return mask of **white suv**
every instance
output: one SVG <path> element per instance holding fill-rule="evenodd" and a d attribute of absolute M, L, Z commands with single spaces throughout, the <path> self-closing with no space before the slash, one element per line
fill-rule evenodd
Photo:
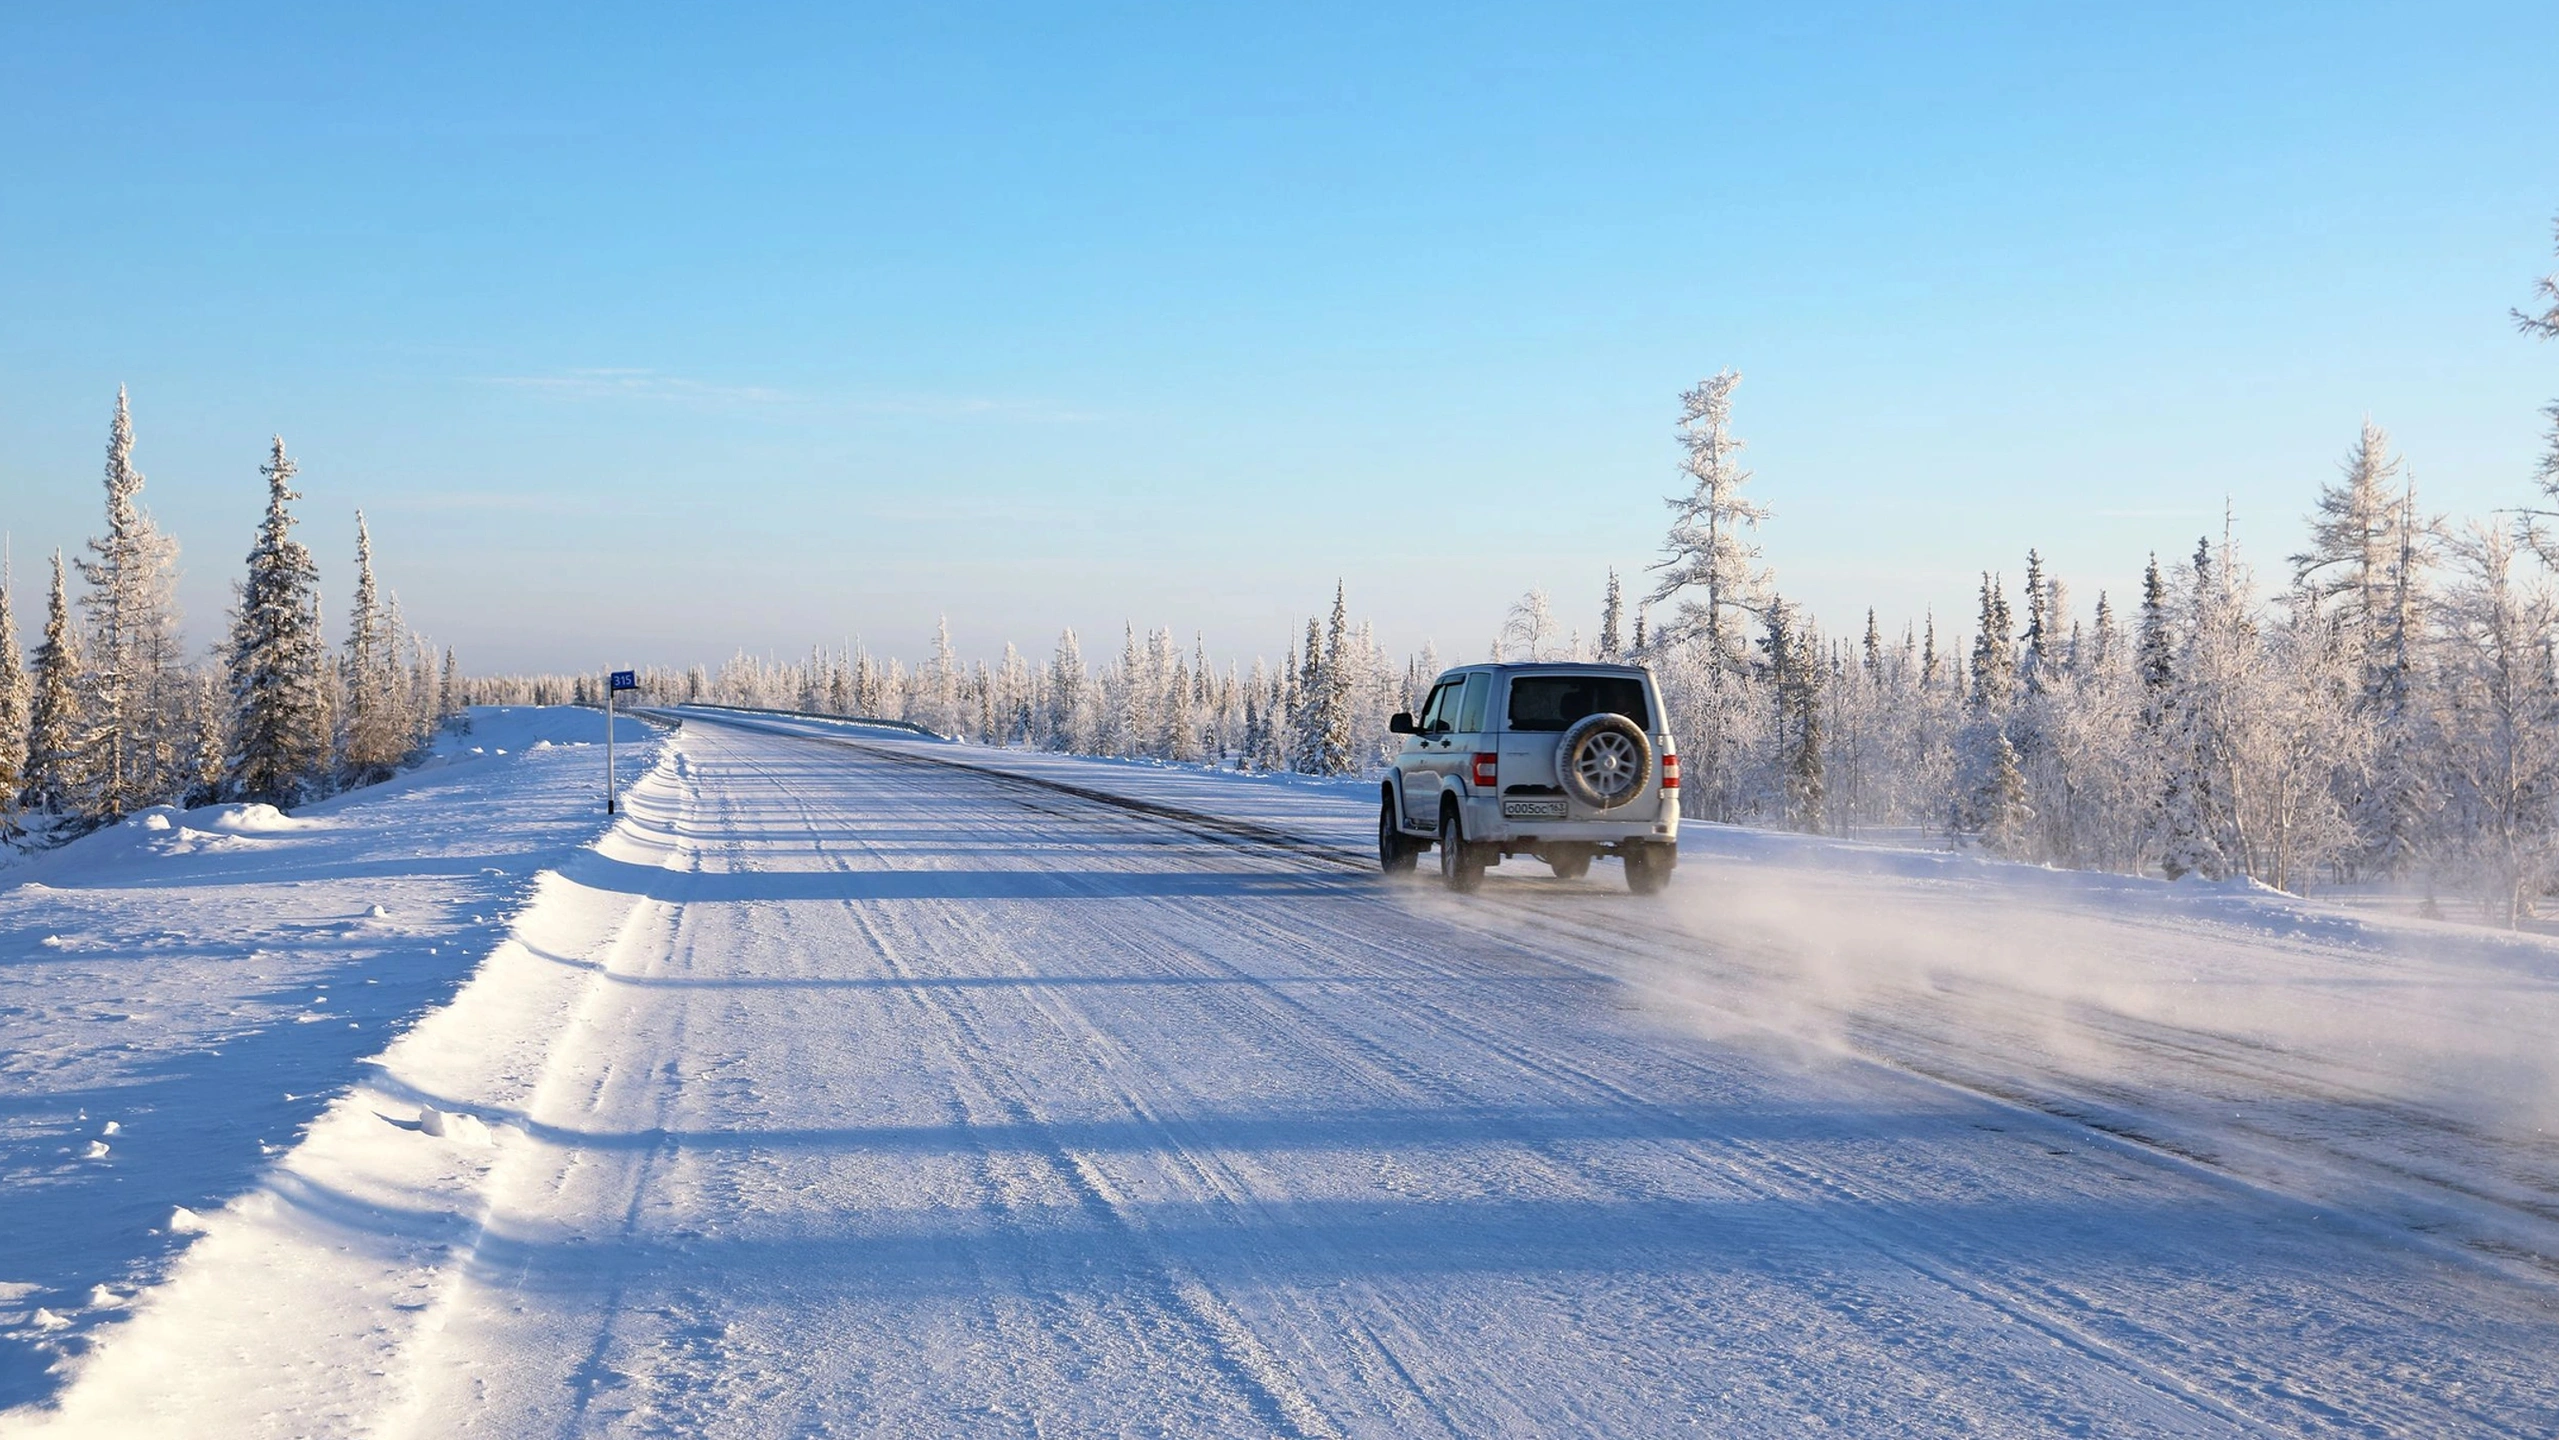
<path fill-rule="evenodd" d="M 1488 866 L 1515 854 L 1535 855 L 1568 880 L 1586 874 L 1594 857 L 1606 852 L 1622 859 L 1629 888 L 1640 895 L 1660 891 L 1676 862 L 1678 760 L 1651 673 L 1638 665 L 1576 664 L 1480 664 L 1448 671 L 1434 683 L 1420 716 L 1398 712 L 1389 728 L 1406 739 L 1381 787 L 1378 847 L 1381 867 L 1390 874 L 1411 872 L 1421 851 L 1437 846 L 1443 878 L 1457 891 L 1475 890 Z"/>

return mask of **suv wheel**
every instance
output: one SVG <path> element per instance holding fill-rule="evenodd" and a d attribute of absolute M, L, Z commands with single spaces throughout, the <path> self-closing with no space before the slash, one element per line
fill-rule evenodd
<path fill-rule="evenodd" d="M 1390 792 L 1381 802 L 1377 841 L 1379 862 L 1383 873 L 1390 875 L 1410 874 L 1416 868 L 1419 846 L 1401 832 L 1395 799 Z"/>
<path fill-rule="evenodd" d="M 1666 887 L 1674 862 L 1674 857 L 1667 846 L 1646 844 L 1630 848 L 1623 857 L 1626 881 L 1630 892 L 1639 895 L 1657 894 Z"/>
<path fill-rule="evenodd" d="M 1471 893 L 1481 886 L 1486 866 L 1477 847 L 1467 844 L 1463 839 L 1458 813 L 1453 806 L 1442 810 L 1438 844 L 1442 877 L 1451 889 L 1460 893 Z"/>

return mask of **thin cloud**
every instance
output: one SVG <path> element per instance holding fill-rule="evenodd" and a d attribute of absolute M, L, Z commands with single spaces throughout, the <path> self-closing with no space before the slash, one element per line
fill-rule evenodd
<path fill-rule="evenodd" d="M 594 502 L 576 497 L 548 495 L 535 492 L 447 492 L 427 491 L 402 494 L 373 502 L 370 508 L 380 511 L 565 513 L 584 512 Z"/>
<path fill-rule="evenodd" d="M 570 370 L 551 375 L 486 377 L 484 383 L 567 398 L 592 400 L 613 399 L 671 400 L 718 406 L 743 405 L 771 406 L 803 402 L 804 397 L 767 387 L 720 384 L 661 374 L 647 369 L 588 368 Z"/>
<path fill-rule="evenodd" d="M 909 393 L 863 396 L 830 396 L 763 386 L 730 384 L 669 375 L 643 368 L 594 367 L 573 369 L 547 375 L 482 377 L 480 383 L 575 401 L 635 401 L 677 404 L 701 410 L 783 412 L 815 417 L 881 416 L 949 420 L 987 419 L 1025 423 L 1074 424 L 1091 422 L 1097 416 L 1044 402 L 984 396 Z"/>

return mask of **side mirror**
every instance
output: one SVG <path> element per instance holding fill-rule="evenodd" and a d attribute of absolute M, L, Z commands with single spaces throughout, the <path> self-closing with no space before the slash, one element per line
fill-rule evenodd
<path fill-rule="evenodd" d="M 1400 735 L 1416 734 L 1415 718 L 1408 712 L 1399 711 L 1390 716 L 1388 727 L 1390 733 Z"/>

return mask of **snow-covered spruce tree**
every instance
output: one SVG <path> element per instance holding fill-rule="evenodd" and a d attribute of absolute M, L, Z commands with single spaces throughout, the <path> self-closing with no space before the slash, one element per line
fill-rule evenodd
<path fill-rule="evenodd" d="M 2016 671 L 2016 643 L 2009 632 L 2013 623 L 2005 584 L 1984 572 L 1981 576 L 1981 630 L 1973 639 L 1973 686 L 1970 690 L 1970 709 L 1955 739 L 1955 832 L 1976 836 L 1997 854 L 2022 860 L 2032 837 L 2020 810 L 2009 803 L 2003 771 L 2019 768 L 2016 746 L 2009 738 L 2019 700 L 2019 675 Z"/>
<path fill-rule="evenodd" d="M 2516 928 L 2551 885 L 2559 845 L 2559 699 L 2559 675 L 2553 674 L 2553 635 L 2559 628 L 2559 604 L 2544 579 L 2517 575 L 2512 541 L 2499 529 L 2478 524 L 2454 546 L 2460 575 L 2446 605 L 2448 722 L 2443 751 L 2450 772 L 2453 812 L 2466 872 L 2479 883 L 2493 919 Z"/>
<path fill-rule="evenodd" d="M 133 441 L 127 396 L 120 386 L 105 465 L 105 532 L 87 542 L 91 557 L 77 562 L 88 589 L 80 602 L 88 617 L 84 751 L 88 751 L 82 808 L 97 819 L 112 819 L 172 797 L 184 785 L 173 764 L 184 689 L 172 584 L 176 545 L 156 528 L 138 501 L 145 480 L 130 462 Z"/>
<path fill-rule="evenodd" d="M 2212 640 L 2200 637 L 2207 588 L 2212 584 L 2209 545 L 2201 540 L 2188 571 L 2190 626 L 2184 635 L 2171 640 L 2173 606 L 2154 557 L 2146 576 L 2142 656 L 2145 693 L 2144 717 L 2159 757 L 2162 788 L 2152 815 L 2153 839 L 2165 875 L 2172 880 L 2191 874 L 2216 880 L 2224 874 L 2225 858 L 2214 838 L 2210 807 L 2207 732 L 2194 710 L 2197 696 L 2220 677 L 2199 677 L 2194 670 L 2201 659 L 2217 652 Z M 2155 646 L 2175 645 L 2166 656 L 2155 656 Z"/>
<path fill-rule="evenodd" d="M 970 717 L 970 738 L 981 744 L 997 744 L 998 708 L 995 682 L 992 672 L 985 661 L 979 659 L 972 667 L 965 689 L 965 707 Z"/>
<path fill-rule="evenodd" d="M 999 677 L 1006 699 L 1006 744 L 1028 747 L 1039 742 L 1042 701 L 1038 672 L 1012 644 L 1008 643 Z"/>
<path fill-rule="evenodd" d="M 0 838 L 13 829 L 14 815 L 26 784 L 26 762 L 30 722 L 31 690 L 14 618 L 14 576 L 6 565 L 0 565 Z"/>
<path fill-rule="evenodd" d="M 2025 588 L 2027 623 L 2016 658 L 2017 682 L 2021 698 L 2029 698 L 2040 693 L 2055 662 L 2053 651 L 2057 637 L 2054 633 L 2056 618 L 2047 607 L 2052 597 L 2049 581 L 2037 550 L 2030 548 L 2027 557 Z"/>
<path fill-rule="evenodd" d="M 423 647 L 422 638 L 409 628 L 396 592 L 386 592 L 383 602 L 388 647 L 385 657 L 385 685 L 392 698 L 390 713 L 396 718 L 399 761 L 405 761 L 431 738 L 432 724 L 423 724 L 419 708 L 428 701 L 419 691 L 420 670 L 418 660 Z M 604 697 L 600 688 L 587 701 L 600 706 Z M 605 682 L 599 675 L 594 681 L 599 687 Z"/>
<path fill-rule="evenodd" d="M 1238 756 L 1238 768 L 1248 770 L 1268 770 L 1277 768 L 1279 758 L 1274 734 L 1272 701 L 1273 683 L 1267 662 L 1258 656 L 1243 686 L 1243 724 Z"/>
<path fill-rule="evenodd" d="M 808 662 L 801 668 L 797 690 L 796 709 L 805 714 L 827 714 L 828 699 L 827 684 L 827 661 L 821 646 L 811 645 Z"/>
<path fill-rule="evenodd" d="M 368 525 L 359 510 L 357 548 L 358 581 L 342 665 L 345 699 L 341 756 L 348 783 L 363 784 L 387 778 L 408 754 L 409 746 L 396 628 L 380 594 L 373 568 Z"/>
<path fill-rule="evenodd" d="M 1764 693 L 1772 703 L 1771 734 L 1774 744 L 1770 768 L 1779 787 L 1778 810 L 1786 827 L 1808 834 L 1824 833 L 1826 792 L 1821 715 L 1822 666 L 1817 635 L 1782 599 L 1772 596 L 1763 607 L 1762 672 L 1766 679 Z"/>
<path fill-rule="evenodd" d="M 325 785 L 332 761 L 324 678 L 329 659 L 318 616 L 317 566 L 308 548 L 292 536 L 291 502 L 301 497 L 289 486 L 296 469 L 278 436 L 262 472 L 268 480 L 269 503 L 252 548 L 233 623 L 228 656 L 231 714 L 229 756 L 221 787 L 232 798 L 285 806 L 312 796 Z"/>
<path fill-rule="evenodd" d="M 1995 728 L 1990 730 L 1980 780 L 1972 799 L 1983 847 L 1992 853 L 2008 858 L 2027 858 L 2034 842 L 2033 827 L 2034 817 L 2024 775 L 2015 749 L 2004 732 Z"/>
<path fill-rule="evenodd" d="M 442 701 L 442 707 L 439 716 L 440 723 L 450 725 L 464 718 L 468 703 L 467 690 L 454 649 L 448 645 L 443 653 L 439 691 Z M 699 670 L 697 666 L 694 672 L 698 677 Z"/>
<path fill-rule="evenodd" d="M 444 704 L 440 691 L 433 644 L 424 634 L 412 630 L 409 634 L 410 717 L 413 748 L 422 749 L 430 744 L 441 723 Z"/>
<path fill-rule="evenodd" d="M 959 697 L 963 678 L 950 638 L 947 616 L 938 617 L 931 656 L 918 670 L 906 718 L 941 735 L 959 735 L 965 726 Z"/>
<path fill-rule="evenodd" d="M 1326 633 L 1324 654 L 1314 705 L 1311 772 L 1322 775 L 1355 774 L 1361 766 L 1353 726 L 1358 664 L 1347 651 L 1348 630 L 1344 587 L 1339 582 Z"/>
<path fill-rule="evenodd" d="M 1062 631 L 1049 667 L 1048 702 L 1043 722 L 1042 742 L 1048 749 L 1080 753 L 1090 746 L 1085 694 L 1087 675 L 1075 632 L 1070 628 Z"/>
<path fill-rule="evenodd" d="M 91 789 L 82 739 L 88 728 L 84 714 L 85 666 L 77 632 L 72 623 L 64 560 L 58 549 L 53 556 L 52 577 L 44 636 L 34 655 L 25 793 L 27 803 L 54 816 L 77 821 L 88 817 L 77 806 Z"/>
<path fill-rule="evenodd" d="M 1318 711 L 1325 686 L 1321 622 L 1311 615 L 1307 621 L 1302 652 L 1296 653 L 1284 712 L 1290 769 L 1302 773 L 1321 773 Z"/>
<path fill-rule="evenodd" d="M 1126 757 L 1136 755 L 1142 738 L 1153 730 L 1153 718 L 1144 679 L 1145 658 L 1131 622 L 1124 621 L 1123 651 L 1116 664 L 1106 667 L 1099 679 L 1100 717 L 1096 739 L 1099 754 Z"/>
<path fill-rule="evenodd" d="M 2003 763 L 2013 768 L 2018 761 L 2009 733 L 2018 682 L 2017 655 L 2011 635 L 2012 616 L 2002 583 L 1985 571 L 1979 587 L 1979 626 L 1971 656 L 1971 707 L 1956 741 L 1957 791 L 1954 798 L 1951 828 L 1958 834 L 1982 837 L 1986 845 L 1997 807 L 2003 804 L 1998 771 Z"/>
<path fill-rule="evenodd" d="M 1622 633 L 1623 603 L 1620 580 L 1615 568 L 1608 569 L 1598 641 L 1598 657 L 1605 661 L 1616 661 L 1623 658 L 1624 650 Z"/>

